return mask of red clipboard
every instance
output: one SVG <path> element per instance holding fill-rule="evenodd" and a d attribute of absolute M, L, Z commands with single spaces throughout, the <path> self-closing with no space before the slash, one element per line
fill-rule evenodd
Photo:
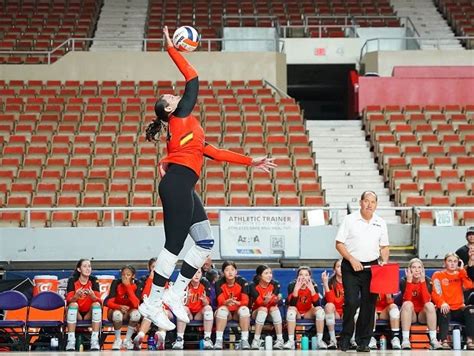
<path fill-rule="evenodd" d="M 380 265 L 371 265 L 371 271 L 372 275 L 370 287 L 370 292 L 380 294 L 393 294 L 399 292 L 399 264 L 395 263 L 389 263 L 382 266 Z"/>

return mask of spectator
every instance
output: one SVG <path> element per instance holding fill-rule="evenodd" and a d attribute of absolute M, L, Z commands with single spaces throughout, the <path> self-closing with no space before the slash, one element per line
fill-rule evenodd
<path fill-rule="evenodd" d="M 474 226 L 470 226 L 466 232 L 466 236 L 465 236 L 467 243 L 461 247 L 456 251 L 456 255 L 463 261 L 464 265 L 468 265 L 469 255 L 468 257 L 469 248 L 470 246 L 474 246 Z"/>
<path fill-rule="evenodd" d="M 141 317 L 138 311 L 138 307 L 140 303 L 141 291 L 135 280 L 136 269 L 132 266 L 128 265 L 121 268 L 120 272 L 121 276 L 121 280 L 114 280 L 111 286 L 109 294 L 104 303 L 108 308 L 108 320 L 113 322 L 115 337 L 114 342 L 112 346 L 112 350 L 120 350 L 122 347 L 128 350 L 133 350 L 134 346 L 131 338 Z M 123 343 L 121 337 L 121 330 L 124 321 L 128 323 L 126 336 Z"/>
<path fill-rule="evenodd" d="M 223 350 L 223 333 L 229 319 L 230 320 L 238 320 L 241 331 L 240 350 L 246 350 L 250 349 L 250 345 L 248 341 L 250 322 L 250 317 L 248 289 L 248 282 L 242 277 L 238 276 L 237 265 L 231 261 L 225 261 L 222 266 L 223 276 L 216 282 L 216 296 L 218 308 L 215 314 L 216 318 L 216 338 L 215 349 Z"/>
<path fill-rule="evenodd" d="M 474 337 L 474 310 L 472 305 L 465 306 L 464 299 L 463 289 L 468 289 L 473 287 L 473 283 L 469 278 L 461 260 L 455 253 L 447 253 L 444 259 L 445 269 L 434 273 L 432 277 L 433 283 L 432 299 L 438 309 L 439 338 L 442 343 L 443 349 L 451 349 L 447 339 L 450 320 L 457 321 L 465 325 L 465 333 L 467 337 L 467 350 L 474 350 L 473 335 Z"/>
<path fill-rule="evenodd" d="M 190 283 L 187 290 L 187 299 L 185 308 L 186 308 L 190 320 L 203 320 L 204 332 L 204 349 L 209 350 L 213 349 L 213 344 L 211 339 L 211 335 L 213 324 L 213 311 L 210 302 L 210 288 L 209 283 L 202 275 L 201 269 L 198 269 L 195 274 Z M 184 346 L 184 333 L 187 323 L 178 319 L 177 320 L 177 337 L 175 342 L 173 345 L 173 350 L 183 350 Z"/>
<path fill-rule="evenodd" d="M 252 316 L 255 320 L 255 329 L 254 338 L 252 342 L 251 349 L 256 350 L 260 349 L 261 343 L 260 339 L 262 330 L 268 315 L 270 316 L 274 326 L 277 338 L 272 348 L 280 350 L 283 349 L 282 318 L 281 313 L 278 306 L 281 301 L 280 286 L 279 282 L 274 280 L 271 268 L 266 265 L 259 265 L 256 270 L 256 274 L 253 281 L 249 286 L 249 294 L 251 299 L 252 311 Z"/>
<path fill-rule="evenodd" d="M 75 335 L 77 320 L 92 320 L 92 325 L 91 344 L 90 349 L 93 351 L 100 351 L 99 334 L 102 318 L 102 310 L 99 286 L 96 277 L 92 276 L 91 260 L 87 259 L 80 259 L 76 265 L 73 275 L 68 280 L 66 295 L 67 311 L 67 323 L 68 333 L 66 351 L 74 351 L 76 342 Z"/>
<path fill-rule="evenodd" d="M 297 272 L 297 278 L 289 284 L 288 288 L 287 307 L 287 317 L 288 339 L 284 346 L 284 349 L 295 350 L 295 344 L 294 339 L 297 319 L 315 319 L 319 349 L 327 349 L 328 345 L 323 340 L 325 314 L 323 308 L 319 304 L 320 299 L 317 285 L 312 279 L 311 269 L 307 266 L 300 266 Z"/>
<path fill-rule="evenodd" d="M 321 276 L 324 290 L 324 294 L 326 302 L 325 309 L 325 318 L 326 324 L 330 338 L 330 341 L 328 347 L 330 349 L 337 348 L 337 341 L 335 331 L 335 321 L 341 319 L 343 314 L 344 296 L 344 289 L 342 281 L 341 264 L 342 260 L 339 259 L 334 262 L 333 269 L 333 273 L 329 279 L 325 270 Z"/>
<path fill-rule="evenodd" d="M 406 276 L 401 281 L 400 288 L 403 300 L 401 311 L 402 342 L 401 346 L 403 350 L 407 350 L 411 349 L 411 345 L 409 337 L 412 323 L 416 323 L 427 324 L 429 331 L 430 344 L 431 348 L 437 350 L 443 348 L 437 339 L 436 332 L 437 332 L 436 313 L 435 305 L 431 301 L 431 279 L 425 275 L 423 263 L 420 259 L 416 258 L 409 261 L 408 267 L 405 271 Z"/>

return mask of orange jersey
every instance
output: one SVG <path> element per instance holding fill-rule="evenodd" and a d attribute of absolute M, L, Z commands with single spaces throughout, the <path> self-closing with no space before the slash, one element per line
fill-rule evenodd
<path fill-rule="evenodd" d="M 414 310 L 417 314 L 423 310 L 425 304 L 431 301 L 431 297 L 430 292 L 428 288 L 429 281 L 421 283 L 406 282 L 401 289 L 403 294 L 403 301 L 411 301 L 414 306 Z"/>
<path fill-rule="evenodd" d="M 210 286 L 208 281 L 204 277 L 196 288 L 190 283 L 187 289 L 187 300 L 186 304 L 192 313 L 195 314 L 201 311 L 205 305 L 201 299 L 203 296 L 208 300 L 206 305 L 210 304 Z"/>
<path fill-rule="evenodd" d="M 442 304 L 447 303 L 450 307 L 451 310 L 457 310 L 465 306 L 464 301 L 463 288 L 468 289 L 473 288 L 473 282 L 468 278 L 466 270 L 462 269 L 451 274 L 444 270 L 435 272 L 432 277 L 433 284 L 432 299 L 438 308 L 440 308 Z"/>
<path fill-rule="evenodd" d="M 115 310 L 120 309 L 121 306 L 127 306 L 133 309 L 137 309 L 140 303 L 139 297 L 141 293 L 141 291 L 135 283 L 128 285 L 123 284 L 120 280 L 116 280 L 112 283 L 109 294 L 104 303 L 108 308 Z"/>
<path fill-rule="evenodd" d="M 319 299 L 318 289 L 316 284 L 313 284 L 316 293 L 312 296 L 309 288 L 299 289 L 296 298 L 293 294 L 296 283 L 296 281 L 292 281 L 288 287 L 288 296 L 287 301 L 289 306 L 295 306 L 300 314 L 304 314 L 310 310 L 314 306 L 316 306 Z"/>
<path fill-rule="evenodd" d="M 241 306 L 248 306 L 249 302 L 248 291 L 248 283 L 243 277 L 237 276 L 233 285 L 227 284 L 225 277 L 220 278 L 216 283 L 216 290 L 217 306 L 219 307 L 225 305 L 226 301 L 230 299 L 234 299 L 241 303 L 239 305 L 235 304 L 227 305 L 228 310 L 232 312 L 236 311 Z"/>
<path fill-rule="evenodd" d="M 325 293 L 325 296 L 326 302 L 334 304 L 337 312 L 341 317 L 343 315 L 344 297 L 344 288 L 342 282 L 337 282 L 336 280 L 335 288 L 333 289 L 332 290 L 331 287 L 329 291 Z"/>
<path fill-rule="evenodd" d="M 379 294 L 377 298 L 376 305 L 376 312 L 381 312 L 387 308 L 388 306 L 394 302 L 393 298 L 389 294 L 388 299 L 386 294 Z"/>
<path fill-rule="evenodd" d="M 263 287 L 260 283 L 251 283 L 249 286 L 249 294 L 252 301 L 252 310 L 256 310 L 260 307 L 264 307 L 269 308 L 277 305 L 280 300 L 280 285 L 278 281 L 272 280 L 267 287 Z M 270 299 L 266 304 L 264 299 L 267 294 L 272 294 Z"/>
<path fill-rule="evenodd" d="M 79 279 L 75 280 L 72 276 L 68 280 L 66 296 L 66 301 L 68 305 L 76 293 L 80 289 L 93 289 L 94 293 L 98 300 L 94 300 L 88 295 L 84 295 L 77 300 L 78 308 L 79 312 L 83 313 L 87 313 L 91 308 L 94 302 L 100 302 L 100 291 L 98 283 L 95 278 L 89 278 L 86 284 L 82 284 Z"/>

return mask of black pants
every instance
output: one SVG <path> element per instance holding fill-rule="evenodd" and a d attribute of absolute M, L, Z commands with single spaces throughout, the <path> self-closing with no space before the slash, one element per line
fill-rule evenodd
<path fill-rule="evenodd" d="M 168 168 L 167 172 L 160 182 L 159 187 L 159 194 L 162 202 L 164 219 L 165 239 L 165 243 L 164 247 L 170 252 L 178 256 L 181 251 L 189 232 L 190 227 L 194 224 L 208 219 L 201 201 L 194 189 L 196 183 L 199 178 L 193 170 L 184 166 L 177 164 L 171 164 Z"/>
<path fill-rule="evenodd" d="M 375 311 L 375 306 L 377 295 L 370 292 L 371 270 L 365 269 L 359 272 L 354 271 L 349 261 L 343 259 L 341 266 L 342 276 L 344 291 L 343 328 L 341 335 L 341 344 L 348 345 L 349 341 L 353 334 L 355 326 L 356 330 L 355 340 L 359 346 L 367 346 L 373 334 L 374 319 Z M 360 309 L 357 324 L 354 326 L 354 317 L 359 307 Z M 369 263 L 363 265 L 376 264 L 377 260 Z"/>
<path fill-rule="evenodd" d="M 437 320 L 439 328 L 439 339 L 443 341 L 447 339 L 448 334 L 449 330 L 449 325 L 450 321 L 457 321 L 465 325 L 465 335 L 467 336 L 474 337 L 474 306 L 469 305 L 461 309 L 451 311 L 445 315 L 440 312 L 440 310 L 437 311 Z"/>

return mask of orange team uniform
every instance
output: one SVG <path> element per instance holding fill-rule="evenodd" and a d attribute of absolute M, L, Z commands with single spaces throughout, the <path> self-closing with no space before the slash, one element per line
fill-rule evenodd
<path fill-rule="evenodd" d="M 269 308 L 278 305 L 279 299 L 280 289 L 280 285 L 276 280 L 272 280 L 265 289 L 259 284 L 251 283 L 249 289 L 250 293 L 250 297 L 252 301 L 252 310 L 256 310 L 260 307 L 264 307 Z M 264 299 L 265 295 L 269 294 L 273 294 L 270 300 L 267 304 L 264 304 Z"/>
<path fill-rule="evenodd" d="M 329 291 L 325 293 L 325 296 L 326 302 L 333 303 L 338 314 L 342 317 L 343 313 L 344 299 L 344 288 L 342 282 L 337 282 L 336 280 L 336 284 L 334 289 L 329 288 L 331 289 Z"/>
<path fill-rule="evenodd" d="M 449 273 L 445 270 L 435 272 L 432 277 L 433 283 L 432 300 L 439 309 L 443 303 L 447 303 L 450 307 L 451 310 L 457 310 L 462 308 L 465 306 L 464 301 L 463 289 L 469 289 L 473 288 L 473 282 L 468 278 L 466 270 L 462 269 L 452 274 Z"/>
<path fill-rule="evenodd" d="M 127 306 L 133 309 L 137 309 L 140 303 L 141 290 L 135 282 L 129 285 L 123 284 L 120 280 L 116 280 L 112 283 L 109 294 L 104 303 L 108 307 L 111 309 L 116 310 L 120 309 L 121 306 Z"/>
<path fill-rule="evenodd" d="M 192 314 L 198 313 L 203 310 L 204 305 L 201 299 L 201 296 L 205 295 L 209 305 L 210 303 L 210 287 L 209 283 L 206 279 L 202 278 L 198 286 L 194 287 L 190 283 L 187 289 L 187 302 L 186 304 Z"/>
<path fill-rule="evenodd" d="M 431 297 L 430 292 L 428 288 L 429 280 L 424 281 L 426 282 L 420 283 L 406 282 L 404 289 L 402 287 L 403 297 L 403 301 L 412 301 L 414 308 L 414 310 L 417 314 L 423 310 L 425 304 L 431 301 Z"/>
<path fill-rule="evenodd" d="M 227 307 L 230 312 L 234 312 L 238 310 L 242 306 L 248 306 L 249 302 L 248 290 L 248 283 L 243 277 L 237 276 L 233 285 L 231 286 L 226 283 L 225 277 L 221 277 L 216 283 L 216 290 L 217 306 L 219 307 L 224 305 L 227 300 L 233 298 L 240 302 L 240 305 L 233 304 L 231 305 L 227 305 Z"/>
<path fill-rule="evenodd" d="M 199 177 L 201 172 L 204 156 L 208 157 L 217 161 L 226 161 L 246 165 L 251 165 L 252 161 L 250 157 L 241 155 L 227 150 L 219 149 L 205 142 L 205 135 L 198 119 L 192 115 L 187 113 L 192 111 L 196 101 L 199 87 L 197 73 L 194 69 L 180 53 L 173 47 L 168 47 L 168 53 L 186 79 L 186 89 L 177 109 L 169 118 L 168 124 L 167 147 L 167 155 L 159 162 L 165 165 L 174 163 L 182 165 L 192 169 Z M 185 117 L 174 116 L 182 114 L 184 111 Z M 187 110 L 181 110 L 180 105 L 187 108 Z"/>
<path fill-rule="evenodd" d="M 96 279 L 91 280 L 91 277 L 86 284 L 82 285 L 78 278 L 75 282 L 73 277 L 70 277 L 68 280 L 66 296 L 66 301 L 68 305 L 76 293 L 80 289 L 93 289 L 94 293 L 98 299 L 97 302 L 100 302 L 100 292 L 99 285 Z M 78 308 L 79 312 L 83 314 L 88 312 L 91 308 L 94 302 L 91 297 L 87 295 L 83 295 L 83 296 L 79 298 L 76 302 L 78 304 Z"/>
<path fill-rule="evenodd" d="M 289 306 L 295 306 L 299 314 L 303 315 L 310 310 L 313 306 L 317 306 L 319 299 L 318 289 L 316 284 L 313 284 L 316 292 L 312 297 L 310 289 L 309 288 L 301 289 L 298 292 L 297 298 L 293 296 L 293 292 L 297 281 L 292 281 L 288 287 L 288 296 L 287 301 Z"/>
<path fill-rule="evenodd" d="M 387 295 L 385 294 L 379 294 L 377 298 L 376 305 L 376 312 L 379 313 L 386 309 L 389 305 L 393 303 L 394 301 L 392 297 L 389 297 L 387 301 Z"/>

